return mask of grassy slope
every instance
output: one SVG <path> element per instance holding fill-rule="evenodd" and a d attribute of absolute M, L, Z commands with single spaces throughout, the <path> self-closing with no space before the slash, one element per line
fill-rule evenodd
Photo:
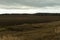
<path fill-rule="evenodd" d="M 20 16 L 15 16 L 17 15 L 13 16 L 0 16 L 0 40 L 60 40 L 60 33 L 59 35 L 60 31 L 59 29 L 60 25 L 60 16 L 22 16 L 24 15 Z"/>

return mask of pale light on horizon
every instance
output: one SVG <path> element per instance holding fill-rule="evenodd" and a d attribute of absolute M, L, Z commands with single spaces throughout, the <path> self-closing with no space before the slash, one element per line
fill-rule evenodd
<path fill-rule="evenodd" d="M 52 7 L 45 7 L 37 8 L 33 8 L 23 9 L 25 8 L 19 9 L 4 9 L 0 8 L 0 14 L 7 13 L 30 13 L 31 14 L 40 12 L 43 13 L 60 13 L 60 6 L 54 6 Z"/>

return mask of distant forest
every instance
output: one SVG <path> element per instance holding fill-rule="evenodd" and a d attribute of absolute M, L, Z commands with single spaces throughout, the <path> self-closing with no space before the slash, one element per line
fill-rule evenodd
<path fill-rule="evenodd" d="M 60 16 L 60 13 L 36 13 L 32 14 L 24 13 L 23 14 L 19 13 L 14 13 L 8 14 L 10 13 L 3 13 L 5 14 L 0 14 L 1 15 L 31 15 L 42 16 Z"/>

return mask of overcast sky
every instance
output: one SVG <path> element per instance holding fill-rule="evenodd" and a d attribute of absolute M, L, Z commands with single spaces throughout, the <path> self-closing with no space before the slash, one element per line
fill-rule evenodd
<path fill-rule="evenodd" d="M 13 11 L 13 14 L 14 12 L 18 12 L 18 13 L 20 12 L 23 13 L 23 12 L 27 12 L 28 13 L 30 12 L 30 13 L 33 13 L 33 12 L 55 12 L 55 13 L 57 12 L 60 13 L 60 0 L 0 0 L 0 11 L 1 13 L 4 13 L 4 12 L 12 12 Z M 13 10 L 14 10 L 14 11 Z"/>

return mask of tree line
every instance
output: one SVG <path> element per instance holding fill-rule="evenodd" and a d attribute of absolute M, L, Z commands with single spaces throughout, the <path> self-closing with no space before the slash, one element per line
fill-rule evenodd
<path fill-rule="evenodd" d="M 6 13 L 4 14 L 0 14 L 1 15 L 31 15 L 42 16 L 60 16 L 60 13 L 36 13 L 32 14 L 26 13 L 20 14 L 22 13 L 17 13 L 13 14 L 15 13 L 8 14 L 10 13 Z"/>

